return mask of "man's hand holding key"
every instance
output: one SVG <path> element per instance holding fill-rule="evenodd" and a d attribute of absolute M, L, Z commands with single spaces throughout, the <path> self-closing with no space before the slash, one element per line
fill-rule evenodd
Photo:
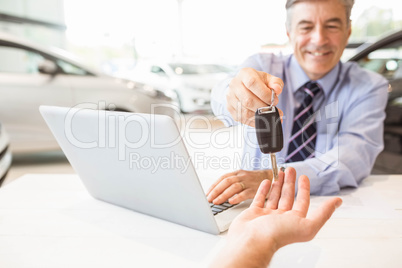
<path fill-rule="evenodd" d="M 244 68 L 234 77 L 229 85 L 229 90 L 227 94 L 227 109 L 235 120 L 243 124 L 255 127 L 255 114 L 258 108 L 276 105 L 278 102 L 278 95 L 281 94 L 284 84 L 281 79 L 264 72 L 258 71 L 251 68 Z M 255 170 L 253 171 L 240 170 L 228 173 L 220 177 L 217 181 L 213 183 L 207 193 L 207 200 L 216 204 L 222 203 L 228 200 L 233 205 L 254 197 L 261 182 L 265 179 L 273 180 L 273 174 L 272 170 Z M 281 118 L 283 114 L 281 110 L 276 108 Z M 272 97 L 273 91 L 275 94 L 273 99 Z"/>
<path fill-rule="evenodd" d="M 273 90 L 276 96 L 281 94 L 284 84 L 281 79 L 264 72 L 258 71 L 251 68 L 243 68 L 232 80 L 229 85 L 229 89 L 226 97 L 227 103 L 227 108 L 234 120 L 250 126 L 255 127 L 254 118 L 255 113 L 258 108 L 271 105 L 270 102 Z M 278 98 L 274 97 L 274 105 L 278 104 Z M 281 117 L 283 115 L 282 111 L 278 110 Z"/>

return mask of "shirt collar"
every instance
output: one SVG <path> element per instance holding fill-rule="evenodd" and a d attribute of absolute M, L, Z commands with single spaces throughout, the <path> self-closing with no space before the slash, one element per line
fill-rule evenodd
<path fill-rule="evenodd" d="M 294 93 L 310 80 L 301 67 L 294 56 L 292 55 L 289 60 L 289 68 L 290 72 L 289 72 L 291 87 Z M 320 85 L 326 97 L 330 91 L 331 91 L 338 79 L 337 79 L 341 63 L 340 61 L 332 70 L 323 77 L 316 81 Z"/>

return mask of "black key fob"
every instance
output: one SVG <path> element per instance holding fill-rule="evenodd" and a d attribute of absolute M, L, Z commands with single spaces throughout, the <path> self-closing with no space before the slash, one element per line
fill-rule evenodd
<path fill-rule="evenodd" d="M 263 107 L 256 110 L 255 117 L 255 125 L 257 138 L 261 152 L 265 154 L 271 153 L 275 153 L 281 151 L 283 147 L 283 134 L 280 116 L 279 115 L 278 110 L 274 105 L 269 107 Z"/>

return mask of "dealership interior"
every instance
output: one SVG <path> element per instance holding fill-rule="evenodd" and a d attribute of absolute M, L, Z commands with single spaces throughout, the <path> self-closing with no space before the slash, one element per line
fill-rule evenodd
<path fill-rule="evenodd" d="M 276 184 L 286 167 L 293 167 L 298 171 L 292 197 L 299 194 L 301 175 L 310 176 L 312 211 L 333 196 L 342 198 L 343 204 L 313 240 L 286 246 L 276 251 L 269 267 L 402 267 L 402 198 L 400 194 L 402 190 L 402 15 L 395 0 L 350 0 L 295 1 L 241 0 L 118 0 L 114 1 L 76 0 L 0 0 L 0 198 L 0 267 L 205 267 L 217 260 L 230 239 L 229 222 L 222 230 L 213 218 L 232 208 L 231 200 L 253 198 L 262 179 L 251 181 L 258 171 Z M 351 33 L 346 33 L 349 26 L 330 14 L 333 10 L 323 9 L 316 21 L 302 17 L 313 13 L 313 6 L 338 5 L 347 9 L 352 1 L 354 5 L 350 15 Z M 263 151 L 264 133 L 277 137 L 283 143 L 279 150 Z M 272 128 L 258 124 L 258 118 L 267 111 L 276 113 Z M 226 196 L 210 218 L 211 191 Z M 302 76 L 317 83 L 318 94 L 303 83 L 296 86 Z M 301 84 L 314 101 L 306 104 L 301 92 L 295 92 Z M 296 121 L 304 115 L 309 121 L 295 129 Z M 314 134 L 298 135 L 314 126 Z M 233 207 L 243 211 L 247 200 Z M 303 16 L 295 11 L 302 7 L 307 9 Z M 349 69 L 363 75 L 348 76 Z M 356 111 L 352 117 L 342 109 Z M 196 213 L 187 212 L 194 204 Z M 347 97 L 339 89 L 349 90 Z M 322 118 L 312 110 L 321 110 Z M 302 159 L 291 160 L 300 153 Z"/>

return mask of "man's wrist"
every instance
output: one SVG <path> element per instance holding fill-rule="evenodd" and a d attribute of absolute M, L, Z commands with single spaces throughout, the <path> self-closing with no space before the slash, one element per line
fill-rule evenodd
<path fill-rule="evenodd" d="M 266 267 L 269 263 L 272 257 L 277 250 L 277 246 L 275 240 L 266 238 L 262 239 L 259 237 L 255 237 L 251 231 L 249 234 L 245 233 L 235 237 L 229 237 L 225 247 L 224 253 L 224 259 L 221 267 Z M 234 255 L 237 258 L 233 258 Z"/>
<path fill-rule="evenodd" d="M 272 255 L 278 250 L 276 241 L 273 238 L 264 236 L 264 238 L 257 234 L 260 232 L 254 232 L 251 230 L 248 235 L 246 232 L 242 237 L 239 237 L 238 241 L 238 245 L 242 246 L 244 249 L 251 250 L 257 255 L 264 254 L 270 253 L 271 251 Z"/>

